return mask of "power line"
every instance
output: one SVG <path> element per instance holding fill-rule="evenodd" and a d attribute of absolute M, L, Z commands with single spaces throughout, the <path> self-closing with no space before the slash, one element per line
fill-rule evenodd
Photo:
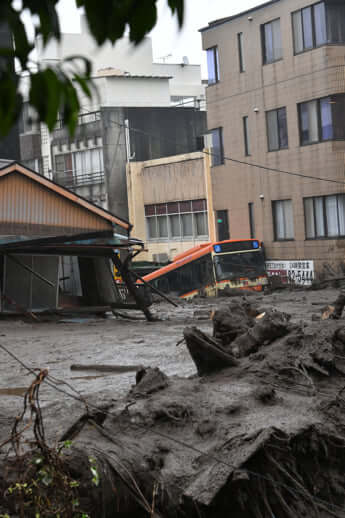
<path fill-rule="evenodd" d="M 303 178 L 339 184 L 345 186 L 345 181 L 336 180 L 322 177 L 318 177 L 301 173 L 283 170 L 266 166 L 260 164 L 243 161 L 230 157 L 224 155 L 224 161 L 230 161 L 236 163 L 253 167 L 271 172 L 285 174 Z M 219 154 L 211 153 L 207 151 L 203 151 L 203 153 L 213 156 L 219 157 Z"/>
<path fill-rule="evenodd" d="M 235 163 L 252 167 L 270 172 L 289 175 L 297 177 L 326 182 L 333 183 L 345 186 L 345 181 L 336 180 L 328 178 L 322 177 L 318 177 L 304 174 L 304 173 L 288 171 L 263 165 L 257 163 L 244 161 L 228 156 L 224 156 L 222 157 L 225 161 L 229 161 Z M 178 144 L 176 139 L 164 138 L 158 135 L 154 135 L 138 128 L 128 127 L 128 130 L 137 133 L 144 135 L 148 137 L 157 139 L 173 143 Z M 205 150 L 200 151 L 209 156 L 213 156 L 219 158 L 219 154 L 210 152 Z M 109 122 L 116 125 L 120 127 L 126 127 L 125 124 L 109 119 Z M 185 149 L 182 151 L 185 152 Z"/>
<path fill-rule="evenodd" d="M 152 433 L 175 443 L 200 455 L 205 456 L 214 461 L 240 473 L 244 473 L 263 480 L 275 486 L 285 489 L 294 495 L 307 497 L 318 505 L 344 513 L 345 509 L 339 506 L 310 494 L 306 489 L 300 490 L 291 487 L 283 483 L 277 482 L 265 475 L 251 470 L 240 468 L 225 461 L 212 453 L 206 452 L 194 446 L 176 438 L 138 423 L 131 423 L 130 421 L 129 425 Z M 53 383 L 46 380 L 47 384 L 56 390 L 86 405 L 86 408 L 90 407 L 111 417 L 119 417 L 115 413 L 104 410 L 88 402 L 82 398 L 68 392 L 58 387 Z M 0 343 L 0 347 L 23 367 L 29 372 L 36 376 L 35 371 L 26 365 L 23 361 L 18 358 L 4 346 Z M 71 386 L 66 382 L 62 382 L 69 386 Z M 51 377 L 49 373 L 47 377 Z M 72 389 L 76 392 L 76 389 Z"/>

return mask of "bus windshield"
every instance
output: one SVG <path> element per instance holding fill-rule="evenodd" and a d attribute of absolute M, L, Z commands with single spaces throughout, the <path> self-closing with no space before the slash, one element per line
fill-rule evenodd
<path fill-rule="evenodd" d="M 265 274 L 265 265 L 263 252 L 260 250 L 256 251 L 239 253 L 225 254 L 214 256 L 214 261 L 217 281 L 235 279 L 241 277 L 254 278 Z"/>

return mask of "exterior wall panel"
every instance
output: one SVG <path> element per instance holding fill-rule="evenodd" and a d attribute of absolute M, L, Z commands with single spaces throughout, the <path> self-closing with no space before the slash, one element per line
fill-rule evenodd
<path fill-rule="evenodd" d="M 139 260 L 145 260 L 152 261 L 154 256 L 165 255 L 171 260 L 177 255 L 205 241 L 201 239 L 172 239 L 148 240 L 145 213 L 145 205 L 197 199 L 207 199 L 209 237 L 206 241 L 215 240 L 214 220 L 209 173 L 209 159 L 208 155 L 198 152 L 143 162 L 129 163 L 127 167 L 127 180 L 129 211 L 130 219 L 133 224 L 133 234 L 146 243 L 147 252 L 140 255 Z"/>
<path fill-rule="evenodd" d="M 37 184 L 33 181 L 17 173 L 12 173 L 0 179 L 0 234 L 23 233 L 51 234 L 62 233 L 72 233 L 112 229 L 111 223 L 85 209 Z"/>
<path fill-rule="evenodd" d="M 329 182 L 287 175 L 225 160 L 224 164 L 211 169 L 214 210 L 229 210 L 230 238 L 247 238 L 250 234 L 248 203 L 254 204 L 257 237 L 264 241 L 268 259 L 314 259 L 317 271 L 322 271 L 326 263 L 336 268 L 345 264 L 345 238 L 307 240 L 305 234 L 303 197 L 345 193 L 345 141 L 327 141 L 305 146 L 300 145 L 298 113 L 298 103 L 345 92 L 345 45 L 327 45 L 295 55 L 293 47 L 291 12 L 312 4 L 312 0 L 281 0 L 250 12 L 251 21 L 248 13 L 203 31 L 203 49 L 218 46 L 220 63 L 220 82 L 207 88 L 208 118 L 208 129 L 223 127 L 225 157 L 290 172 L 334 180 Z M 274 63 L 262 65 L 260 25 L 280 17 L 283 48 L 283 59 Z M 292 199 L 295 235 L 294 240 L 285 242 L 274 241 L 272 210 L 272 200 Z M 288 133 L 288 149 L 269 152 L 267 140 L 266 111 L 286 106 Z M 243 116 L 248 116 L 251 157 L 245 157 L 243 132 L 239 130 Z M 239 72 L 237 38 L 239 32 L 243 32 L 245 68 L 244 74 Z"/>

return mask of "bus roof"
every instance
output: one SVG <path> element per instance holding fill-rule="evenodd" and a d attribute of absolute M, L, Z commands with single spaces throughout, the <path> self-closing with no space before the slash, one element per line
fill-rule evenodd
<path fill-rule="evenodd" d="M 211 243 L 203 243 L 205 244 L 200 244 L 175 256 L 174 261 L 172 262 L 178 261 L 183 258 L 201 250 L 211 245 Z"/>
<path fill-rule="evenodd" d="M 211 252 L 214 246 L 218 244 L 221 245 L 227 243 L 231 243 L 242 242 L 246 241 L 249 242 L 258 241 L 258 240 L 254 239 L 241 239 L 237 240 L 228 240 L 222 241 L 212 242 L 201 244 L 190 249 L 176 256 L 173 262 L 143 277 L 144 280 L 148 282 L 157 278 L 184 265 L 205 255 Z"/>

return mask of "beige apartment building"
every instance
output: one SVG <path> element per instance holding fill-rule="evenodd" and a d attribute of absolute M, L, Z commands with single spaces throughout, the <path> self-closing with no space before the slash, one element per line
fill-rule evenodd
<path fill-rule="evenodd" d="M 208 125 L 213 144 L 211 178 L 218 239 L 255 237 L 263 240 L 268 260 L 313 260 L 317 274 L 344 268 L 345 260 L 345 6 L 344 0 L 328 0 L 313 3 L 309 0 L 273 0 L 238 15 L 212 22 L 202 30 L 203 48 L 207 51 L 209 78 L 207 91 Z"/>
<path fill-rule="evenodd" d="M 128 162 L 127 167 L 127 184 L 129 213 L 133 227 L 132 234 L 144 241 L 146 252 L 139 255 L 138 260 L 151 261 L 163 263 L 173 260 L 175 256 L 195 246 L 215 239 L 215 232 L 214 213 L 212 205 L 210 170 L 210 159 L 208 153 L 194 152 L 141 162 Z"/>

